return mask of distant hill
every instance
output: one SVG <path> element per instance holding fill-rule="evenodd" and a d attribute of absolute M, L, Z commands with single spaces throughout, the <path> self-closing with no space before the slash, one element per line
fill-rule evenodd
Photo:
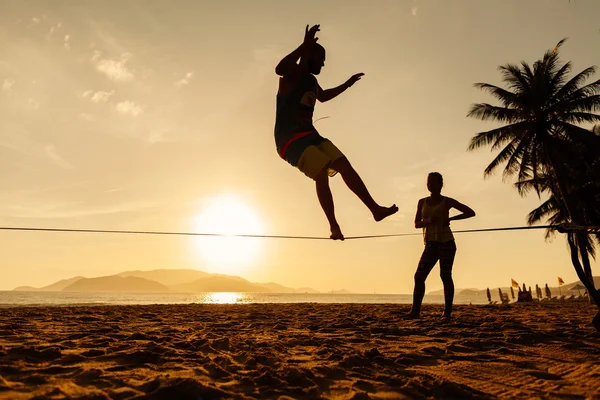
<path fill-rule="evenodd" d="M 249 282 L 238 277 L 210 276 L 211 277 L 199 279 L 193 282 L 184 284 L 170 286 L 171 290 L 179 292 L 185 292 L 189 293 L 200 292 L 271 292 L 269 289 L 263 286 Z"/>
<path fill-rule="evenodd" d="M 188 283 L 203 278 L 211 276 L 211 274 L 202 271 L 190 269 L 157 269 L 159 270 L 143 271 L 138 270 L 134 271 L 128 271 L 117 274 L 118 276 L 125 277 L 129 277 L 129 276 L 147 279 L 160 283 L 166 286 L 170 286 Z"/>
<path fill-rule="evenodd" d="M 571 293 L 570 289 L 576 285 L 582 282 L 578 280 L 578 281 L 567 283 L 560 287 L 560 291 L 558 286 L 549 286 L 553 296 L 561 292 L 564 294 L 568 293 L 573 294 L 577 294 L 576 290 Z M 482 296 L 486 296 L 486 289 L 460 289 L 456 288 L 454 293 L 461 295 Z M 600 276 L 594 276 L 593 278 L 595 287 L 600 290 Z M 443 289 L 429 292 L 426 295 L 443 295 Z M 498 287 L 490 288 L 491 296 L 498 296 Z M 535 282 L 532 284 L 525 282 L 527 288 L 532 287 L 532 291 L 535 292 Z M 508 293 L 510 292 L 510 286 L 500 287 L 503 292 Z M 543 290 L 546 283 L 538 284 Z M 523 282 L 519 282 L 522 286 Z M 518 291 L 515 287 L 515 292 Z"/>
<path fill-rule="evenodd" d="M 295 293 L 296 291 L 295 289 L 286 287 L 276 283 L 271 282 L 267 283 L 255 283 L 261 287 L 268 289 L 269 292 L 278 293 Z"/>
<path fill-rule="evenodd" d="M 38 288 L 33 287 L 29 286 L 20 286 L 13 289 L 13 291 L 29 292 L 36 291 L 40 291 L 40 289 Z"/>
<path fill-rule="evenodd" d="M 320 292 L 316 290 L 309 287 L 304 287 L 296 289 L 295 293 L 305 293 L 316 294 L 320 293 Z"/>
<path fill-rule="evenodd" d="M 157 282 L 142 278 L 136 277 L 123 277 L 116 275 L 96 278 L 82 278 L 63 289 L 64 292 L 114 292 L 147 293 L 152 293 L 169 292 L 169 288 Z"/>
<path fill-rule="evenodd" d="M 122 272 L 114 275 L 92 278 L 86 278 L 81 276 L 62 280 L 41 288 L 37 288 L 29 286 L 21 286 L 14 289 L 16 291 L 65 291 L 88 292 L 183 292 L 187 293 L 200 292 L 236 292 L 291 293 L 320 293 L 309 287 L 305 287 L 296 289 L 284 286 L 274 282 L 262 283 L 253 283 L 241 277 L 221 274 L 213 274 L 202 271 L 190 269 L 158 269 L 147 271 L 136 270 Z"/>
<path fill-rule="evenodd" d="M 77 276 L 72 278 L 60 280 L 50 285 L 40 288 L 36 288 L 29 286 L 20 286 L 12 290 L 16 291 L 61 291 L 65 288 L 80 280 L 85 278 L 81 276 Z"/>

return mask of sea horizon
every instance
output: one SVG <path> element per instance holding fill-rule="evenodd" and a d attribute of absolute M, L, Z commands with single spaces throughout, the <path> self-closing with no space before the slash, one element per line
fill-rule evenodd
<path fill-rule="evenodd" d="M 91 293 L 73 292 L 38 292 L 16 291 L 0 291 L 0 307 L 41 306 L 116 305 L 183 304 L 270 304 L 303 303 L 321 303 L 325 304 L 340 303 L 387 304 L 412 304 L 412 294 L 384 294 L 308 293 L 263 293 L 241 292 L 209 292 L 187 293 L 157 293 L 95 292 Z M 486 296 L 466 295 L 455 295 L 454 304 L 488 304 Z M 443 304 L 444 295 L 429 294 L 424 297 L 424 303 Z"/>

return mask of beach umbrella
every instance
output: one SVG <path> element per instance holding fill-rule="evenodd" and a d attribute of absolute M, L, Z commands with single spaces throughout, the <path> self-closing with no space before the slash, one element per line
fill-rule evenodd
<path fill-rule="evenodd" d="M 546 297 L 551 298 L 551 292 L 548 286 L 548 284 L 546 284 L 545 287 L 545 291 Z"/>
<path fill-rule="evenodd" d="M 537 283 L 536 285 L 536 296 L 539 300 L 540 296 L 541 298 L 540 293 L 540 289 Z"/>
<path fill-rule="evenodd" d="M 510 287 L 511 295 L 511 296 L 514 301 L 515 297 L 514 291 L 512 286 Z"/>
<path fill-rule="evenodd" d="M 579 284 L 577 284 L 568 290 L 577 290 L 579 294 L 580 296 L 581 294 L 581 292 L 579 291 L 586 289 L 585 286 L 582 285 L 578 283 Z"/>
<path fill-rule="evenodd" d="M 490 290 L 488 287 L 486 291 L 487 297 L 489 302 L 491 302 L 491 295 Z"/>

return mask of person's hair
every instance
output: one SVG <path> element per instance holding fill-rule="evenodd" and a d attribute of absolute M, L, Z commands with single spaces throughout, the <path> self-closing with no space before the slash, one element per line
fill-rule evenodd
<path fill-rule="evenodd" d="M 437 178 L 440 184 L 443 185 L 443 179 L 442 175 L 438 172 L 432 172 L 427 176 Z"/>
<path fill-rule="evenodd" d="M 325 51 L 325 48 L 320 44 L 319 43 L 315 43 L 313 46 L 311 53 L 314 54 L 317 50 Z"/>

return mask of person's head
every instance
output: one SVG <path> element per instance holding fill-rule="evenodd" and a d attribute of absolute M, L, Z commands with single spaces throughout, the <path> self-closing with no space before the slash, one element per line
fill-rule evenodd
<path fill-rule="evenodd" d="M 308 61 L 309 71 L 312 74 L 317 75 L 320 73 L 321 69 L 324 65 L 326 53 L 324 47 L 317 43 L 315 43 L 311 53 L 311 55 Z"/>
<path fill-rule="evenodd" d="M 428 174 L 427 183 L 427 187 L 431 194 L 438 194 L 440 193 L 443 186 L 443 179 L 442 175 L 438 172 L 432 172 Z"/>

